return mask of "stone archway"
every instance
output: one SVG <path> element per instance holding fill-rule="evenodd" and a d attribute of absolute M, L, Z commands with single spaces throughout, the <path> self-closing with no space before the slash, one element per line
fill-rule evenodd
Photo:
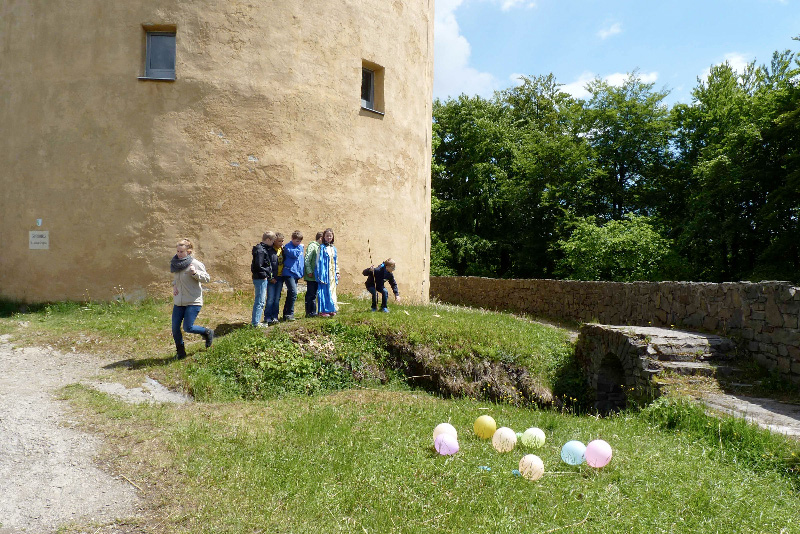
<path fill-rule="evenodd" d="M 735 355 L 735 345 L 731 340 L 714 335 L 660 328 L 585 324 L 581 328 L 576 345 L 576 357 L 585 374 L 588 383 L 593 392 L 597 411 L 604 414 L 622 409 L 631 401 L 641 404 L 647 403 L 660 395 L 660 384 L 652 378 L 667 370 L 675 374 L 714 375 L 720 360 L 731 360 Z"/>
<path fill-rule="evenodd" d="M 628 376 L 617 354 L 609 353 L 602 359 L 598 368 L 595 388 L 596 398 L 594 406 L 598 412 L 605 415 L 611 413 L 620 411 L 627 406 L 627 391 L 632 385 L 632 377 Z"/>

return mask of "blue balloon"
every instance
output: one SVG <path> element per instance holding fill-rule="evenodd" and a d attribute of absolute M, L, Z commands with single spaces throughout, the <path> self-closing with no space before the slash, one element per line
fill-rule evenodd
<path fill-rule="evenodd" d="M 564 462 L 570 465 L 579 465 L 584 462 L 586 447 L 583 443 L 573 440 L 566 443 L 562 448 L 561 453 L 561 457 Z"/>

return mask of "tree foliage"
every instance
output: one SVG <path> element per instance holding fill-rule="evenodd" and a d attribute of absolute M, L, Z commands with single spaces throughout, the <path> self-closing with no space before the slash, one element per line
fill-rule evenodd
<path fill-rule="evenodd" d="M 647 217 L 629 214 L 620 220 L 612 220 L 600 226 L 593 217 L 576 220 L 574 230 L 568 239 L 559 241 L 558 245 L 564 256 L 560 262 L 558 274 L 564 278 L 582 280 L 600 280 L 624 282 L 660 280 L 666 270 L 670 247 L 669 241 L 661 236 L 651 224 Z"/>
<path fill-rule="evenodd" d="M 800 64 L 794 52 L 776 52 L 769 65 L 751 64 L 740 74 L 726 63 L 712 67 L 707 78 L 698 81 L 691 104 L 664 105 L 668 92 L 643 81 L 636 70 L 618 87 L 597 78 L 587 85 L 588 99 L 576 99 L 563 91 L 553 75 L 521 78 L 519 85 L 486 98 L 463 96 L 434 104 L 432 244 L 437 273 L 507 277 L 570 276 L 589 279 L 653 279 L 665 275 L 711 281 L 770 278 L 798 281 L 800 274 Z M 594 265 L 579 265 L 577 254 L 600 255 Z M 612 267 L 605 253 L 615 247 L 625 248 Z"/>

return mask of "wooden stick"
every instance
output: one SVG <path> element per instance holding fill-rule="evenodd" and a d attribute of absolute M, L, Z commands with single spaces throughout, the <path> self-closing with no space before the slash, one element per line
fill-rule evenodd
<path fill-rule="evenodd" d="M 140 492 L 145 493 L 143 489 L 132 481 L 127 477 L 124 475 L 120 474 L 119 476 L 136 488 L 140 491 Z"/>

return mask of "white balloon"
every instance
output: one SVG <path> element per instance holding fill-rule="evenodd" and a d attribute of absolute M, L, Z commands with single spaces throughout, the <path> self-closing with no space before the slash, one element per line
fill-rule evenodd
<path fill-rule="evenodd" d="M 440 434 L 445 433 L 451 435 L 457 439 L 457 432 L 455 428 L 451 424 L 447 423 L 441 423 L 434 428 L 433 435 L 434 441 Z"/>
<path fill-rule="evenodd" d="M 528 480 L 535 481 L 542 477 L 544 473 L 544 466 L 542 461 L 538 456 L 531 454 L 522 457 L 519 463 L 519 470 L 521 475 Z"/>
<path fill-rule="evenodd" d="M 511 429 L 507 427 L 502 427 L 496 430 L 492 438 L 492 445 L 498 452 L 503 453 L 513 450 L 517 442 L 517 437 L 515 432 Z"/>

